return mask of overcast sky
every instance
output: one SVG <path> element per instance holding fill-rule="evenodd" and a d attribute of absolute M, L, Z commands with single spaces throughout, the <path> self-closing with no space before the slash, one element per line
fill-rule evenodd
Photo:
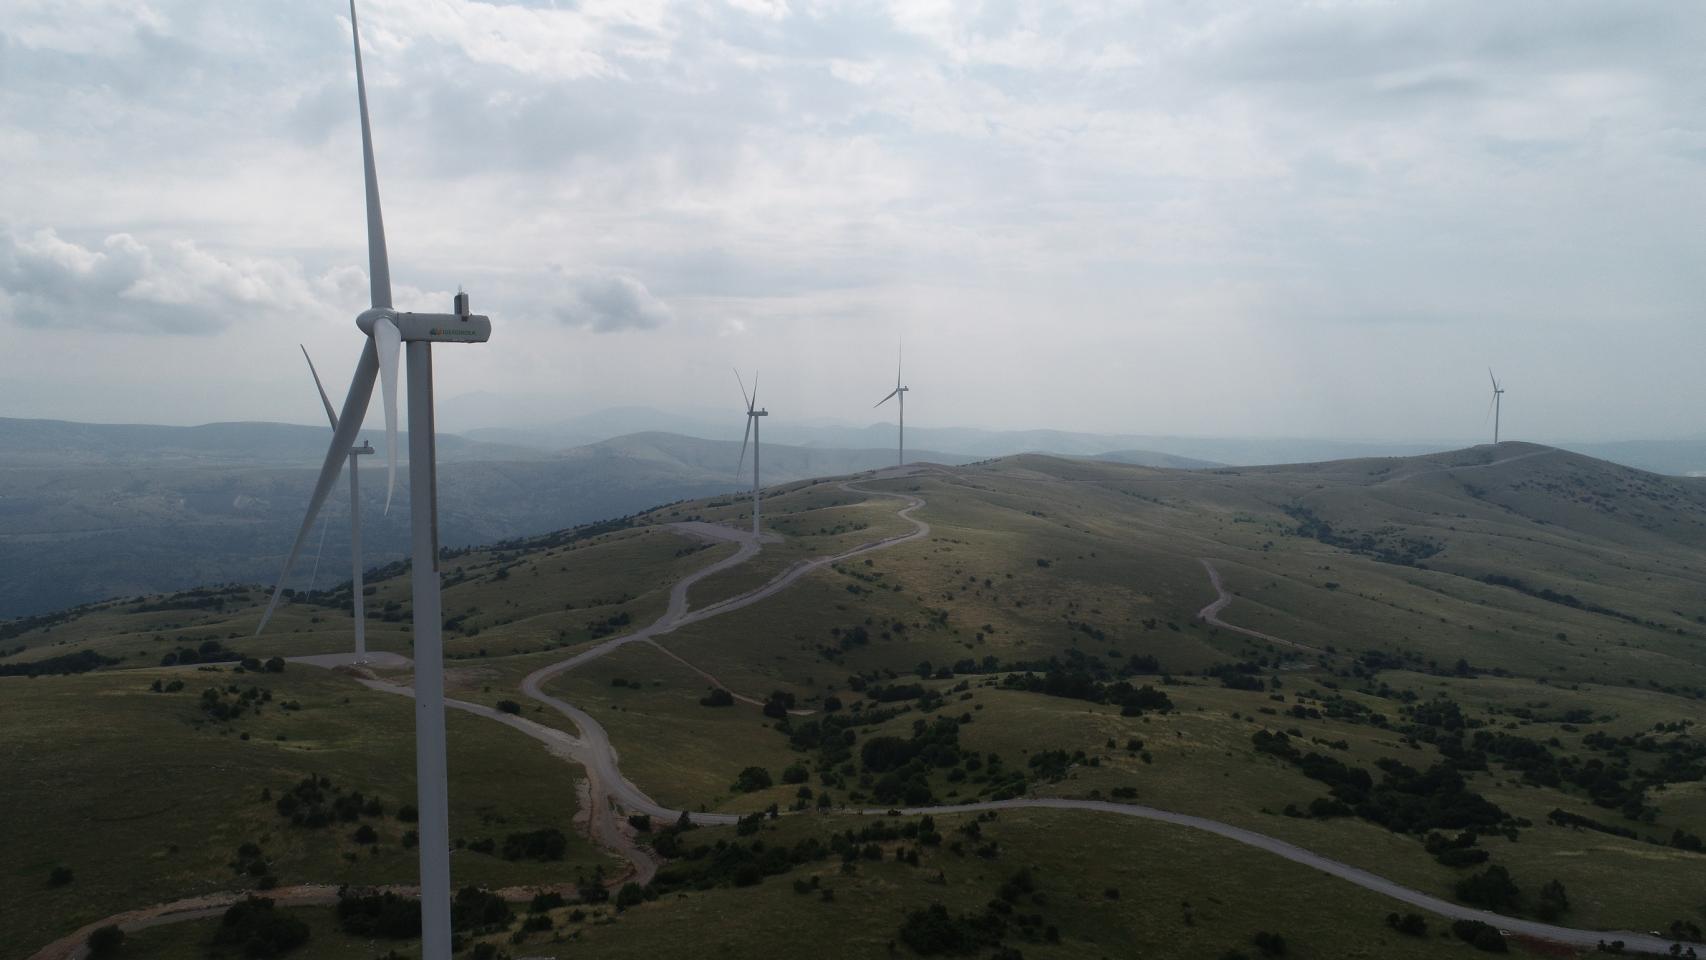
<path fill-rule="evenodd" d="M 1691 2 L 935 3 L 728 2 L 364 0 L 361 10 L 378 163 L 399 306 L 444 310 L 459 283 L 494 321 L 491 343 L 436 350 L 441 422 L 537 422 L 623 404 L 740 415 L 732 365 L 757 370 L 772 418 L 877 421 L 904 334 L 910 423 L 1180 434 L 1456 439 L 1484 432 L 1490 364 L 1506 383 L 1506 436 L 1561 440 L 1699 434 L 1706 430 L 1706 5 Z M 295 344 L 304 341 L 339 394 L 362 344 L 352 318 L 367 304 L 360 153 L 347 9 L 337 0 L 6 0 L 0 47 L 0 416 L 184 423 L 253 418 L 313 423 L 321 414 Z"/>

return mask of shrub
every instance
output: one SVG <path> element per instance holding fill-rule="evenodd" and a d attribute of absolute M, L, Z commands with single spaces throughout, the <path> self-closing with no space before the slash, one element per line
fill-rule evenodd
<path fill-rule="evenodd" d="M 505 713 L 512 714 L 521 714 L 521 706 L 517 701 L 506 699 L 498 701 L 496 705 L 498 710 Z"/>
<path fill-rule="evenodd" d="M 1406 913 L 1401 917 L 1396 913 L 1390 913 L 1386 919 L 1387 925 L 1398 933 L 1409 936 L 1420 937 L 1427 937 L 1427 926 L 1425 918 L 1415 913 Z"/>
<path fill-rule="evenodd" d="M 61 865 L 53 867 L 50 872 L 48 882 L 51 887 L 58 887 L 70 884 L 74 878 L 73 871 L 68 867 Z"/>
<path fill-rule="evenodd" d="M 1555 878 L 1543 886 L 1539 893 L 1539 904 L 1536 912 L 1541 919 L 1550 922 L 1555 920 L 1569 911 L 1570 907 L 1566 891 L 1562 883 Z"/>
<path fill-rule="evenodd" d="M 619 891 L 615 900 L 616 908 L 620 911 L 644 902 L 645 898 L 645 891 L 639 884 L 631 882 L 624 885 Z"/>
<path fill-rule="evenodd" d="M 337 916 L 344 931 L 352 936 L 401 940 L 419 938 L 421 930 L 421 913 L 418 899 L 402 897 L 390 892 L 362 895 L 341 895 L 337 908 Z"/>
<path fill-rule="evenodd" d="M 213 938 L 213 944 L 240 946 L 245 956 L 252 958 L 270 958 L 280 956 L 309 941 L 310 929 L 303 920 L 275 911 L 274 900 L 250 896 L 227 909 Z"/>
<path fill-rule="evenodd" d="M 1483 872 L 1458 881 L 1455 891 L 1458 899 L 1473 906 L 1496 911 L 1515 904 L 1520 892 L 1512 880 L 1507 869 L 1495 864 Z"/>
<path fill-rule="evenodd" d="M 530 903 L 528 909 L 530 913 L 542 913 L 552 909 L 565 906 L 566 902 L 561 893 L 550 891 L 536 894 Z"/>
<path fill-rule="evenodd" d="M 124 932 L 117 926 L 111 924 L 98 928 L 90 934 L 87 943 L 89 950 L 89 956 L 97 958 L 115 956 L 122 946 L 126 936 Z"/>
<path fill-rule="evenodd" d="M 510 834 L 505 838 L 502 855 L 506 860 L 530 859 L 540 861 L 551 861 L 562 860 L 566 852 L 566 836 L 557 828 L 543 828 L 531 832 Z"/>
<path fill-rule="evenodd" d="M 1476 949 L 1488 952 L 1504 953 L 1509 951 L 1504 938 L 1497 928 L 1484 922 L 1472 920 L 1458 920 L 1453 923 L 1452 932 L 1459 939 L 1468 943 Z"/>
<path fill-rule="evenodd" d="M 457 891 L 451 906 L 452 930 L 475 930 L 507 924 L 513 915 L 509 904 L 495 893 L 473 886 L 465 886 Z"/>
<path fill-rule="evenodd" d="M 734 792 L 745 793 L 767 788 L 774 785 L 770 775 L 764 768 L 756 766 L 749 766 L 741 771 L 735 782 L 731 787 Z"/>
<path fill-rule="evenodd" d="M 728 707 L 733 705 L 734 699 L 730 692 L 721 688 L 712 688 L 706 697 L 700 698 L 699 705 L 710 707 Z"/>

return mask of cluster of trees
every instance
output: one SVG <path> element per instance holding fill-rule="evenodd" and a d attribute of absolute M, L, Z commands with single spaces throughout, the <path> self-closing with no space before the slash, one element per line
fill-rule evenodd
<path fill-rule="evenodd" d="M 1488 573 L 1481 578 L 1483 582 L 1491 585 L 1504 587 L 1535 598 L 1569 607 L 1615 618 L 1633 624 L 1641 624 L 1640 618 L 1590 601 L 1584 601 L 1570 594 L 1560 593 L 1549 588 L 1535 588 L 1518 578 Z"/>
<path fill-rule="evenodd" d="M 830 849 L 815 837 L 803 839 L 791 847 L 768 844 L 759 838 L 748 842 L 719 840 L 712 844 L 690 844 L 685 836 L 694 826 L 684 821 L 657 832 L 654 849 L 673 860 L 654 877 L 652 889 L 653 894 L 682 890 L 701 890 L 722 887 L 744 887 L 756 885 L 766 877 L 782 874 L 798 865 L 824 860 Z"/>
<path fill-rule="evenodd" d="M 132 606 L 129 612 L 135 614 L 184 610 L 198 610 L 222 612 L 226 609 L 226 595 L 242 594 L 241 599 L 246 600 L 246 590 L 239 587 L 226 588 L 199 588 L 171 595 L 152 602 L 142 601 Z"/>
<path fill-rule="evenodd" d="M 240 662 L 243 658 L 242 654 L 225 647 L 218 639 L 208 639 L 193 647 L 184 645 L 164 654 L 160 662 L 161 666 L 167 666 L 208 663 Z"/>
<path fill-rule="evenodd" d="M 1022 912 L 1021 906 L 1045 903 L 1047 899 L 1038 891 L 1034 872 L 1027 866 L 1016 871 L 998 888 L 996 897 L 980 912 L 952 914 L 939 902 L 909 913 L 900 926 L 896 937 L 917 953 L 924 956 L 973 954 L 992 947 L 996 959 L 1018 960 L 1021 954 L 1004 943 L 1008 936 L 1017 935 L 1027 940 L 1060 943 L 1059 927 L 1047 923 L 1042 914 Z"/>
<path fill-rule="evenodd" d="M 602 620 L 589 621 L 586 628 L 591 639 L 598 639 L 615 633 L 619 630 L 631 624 L 632 620 L 631 612 L 623 610 Z"/>
<path fill-rule="evenodd" d="M 239 717 L 251 709 L 259 710 L 259 705 L 272 700 L 272 690 L 253 686 L 243 689 L 232 683 L 223 690 L 211 687 L 204 690 L 199 701 L 199 708 L 211 718 L 220 722 L 228 722 Z"/>
<path fill-rule="evenodd" d="M 1125 679 L 1105 684 L 1086 672 L 1054 668 L 1040 676 L 1030 672 L 1008 675 L 1002 679 L 1002 687 L 1059 697 L 1119 705 L 1123 716 L 1138 716 L 1149 711 L 1165 713 L 1173 709 L 1173 703 L 1165 692 L 1147 684 L 1137 687 Z"/>
<path fill-rule="evenodd" d="M 335 822 L 356 822 L 362 817 L 384 817 L 384 804 L 376 797 L 367 797 L 358 791 L 345 792 L 323 776 L 311 776 L 302 779 L 292 787 L 282 792 L 275 802 L 275 808 L 280 816 L 290 819 L 293 825 L 308 828 L 323 828 Z M 400 809 L 398 815 L 400 819 L 411 819 Z"/>
<path fill-rule="evenodd" d="M 912 737 L 880 736 L 868 738 L 861 744 L 859 759 L 864 770 L 875 777 L 870 786 L 872 796 L 881 804 L 903 803 L 913 806 L 931 803 L 935 799 L 929 784 L 929 775 L 935 770 L 959 767 L 967 758 L 959 744 L 959 719 L 939 717 L 928 723 L 921 719 L 915 722 Z"/>
<path fill-rule="evenodd" d="M 250 896 L 227 909 L 211 941 L 217 946 L 233 946 L 241 949 L 245 958 L 277 958 L 309 941 L 310 927 L 300 919 L 275 909 L 274 900 Z"/>
<path fill-rule="evenodd" d="M 1261 669 L 1256 663 L 1246 661 L 1244 662 L 1216 664 L 1204 671 L 1205 676 L 1218 677 L 1225 688 L 1254 692 L 1264 692 L 1267 686 L 1258 675 Z"/>
<path fill-rule="evenodd" d="M 1282 509 L 1299 523 L 1292 535 L 1308 538 L 1380 561 L 1402 565 L 1425 567 L 1422 562 L 1441 551 L 1445 545 L 1425 538 L 1404 536 L 1399 527 L 1387 527 L 1373 533 L 1351 530 L 1343 532 L 1336 531 L 1329 522 L 1316 515 L 1311 509 L 1300 504 L 1292 504 Z"/>
<path fill-rule="evenodd" d="M 1256 731 L 1251 738 L 1256 751 L 1271 754 L 1297 767 L 1305 775 L 1328 785 L 1331 801 L 1311 807 L 1316 816 L 1355 815 L 1398 832 L 1413 833 L 1431 830 L 1500 830 L 1510 836 L 1519 823 L 1486 798 L 1468 788 L 1461 774 L 1448 764 L 1437 764 L 1422 772 L 1387 757 L 1377 762 L 1383 776 L 1377 784 L 1369 772 L 1315 752 L 1303 753 L 1285 732 Z"/>
<path fill-rule="evenodd" d="M 82 651 L 21 663 L 0 664 L 0 676 L 23 676 L 30 677 L 65 674 L 76 674 L 119 663 L 118 659 L 105 656 L 91 650 Z"/>
<path fill-rule="evenodd" d="M 459 889 L 454 896 L 451 905 L 451 924 L 453 930 L 479 934 L 499 931 L 506 928 L 513 917 L 513 912 L 508 903 L 495 893 L 473 886 L 466 886 Z"/>

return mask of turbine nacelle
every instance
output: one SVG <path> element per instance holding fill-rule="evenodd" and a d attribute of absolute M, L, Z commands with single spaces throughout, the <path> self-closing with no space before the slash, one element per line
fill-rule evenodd
<path fill-rule="evenodd" d="M 351 447 L 349 451 L 349 455 L 370 455 L 377 452 L 370 442 L 364 440 L 361 446 Z"/>
<path fill-rule="evenodd" d="M 397 329 L 399 342 L 448 342 L 479 343 L 488 341 L 491 333 L 491 322 L 487 316 L 462 313 L 423 313 L 401 312 L 382 307 L 366 310 L 357 317 L 357 326 L 365 334 L 372 336 L 377 322 L 387 320 Z M 458 295 L 460 305 L 466 305 L 465 295 Z"/>

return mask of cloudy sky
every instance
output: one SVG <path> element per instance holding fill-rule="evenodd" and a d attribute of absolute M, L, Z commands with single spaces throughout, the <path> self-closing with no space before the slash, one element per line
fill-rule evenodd
<path fill-rule="evenodd" d="M 460 283 L 495 324 L 489 345 L 441 347 L 436 355 L 442 422 L 538 422 L 623 404 L 739 414 L 732 364 L 762 371 L 762 400 L 778 418 L 873 422 L 904 334 L 913 423 L 1183 434 L 1455 439 L 1483 432 L 1490 364 L 1507 384 L 1507 433 L 1555 440 L 1701 434 L 1706 417 L 1706 5 L 1682 2 L 941 3 L 925 0 L 840 4 L 804 0 L 364 1 L 361 12 L 378 162 L 399 306 L 443 310 Z M 295 344 L 306 343 L 330 381 L 346 379 L 361 343 L 352 321 L 367 297 L 359 147 L 347 11 L 338 0 L 6 0 L 0 43 L 0 416 L 181 423 L 252 418 L 313 423 L 321 415 Z"/>

